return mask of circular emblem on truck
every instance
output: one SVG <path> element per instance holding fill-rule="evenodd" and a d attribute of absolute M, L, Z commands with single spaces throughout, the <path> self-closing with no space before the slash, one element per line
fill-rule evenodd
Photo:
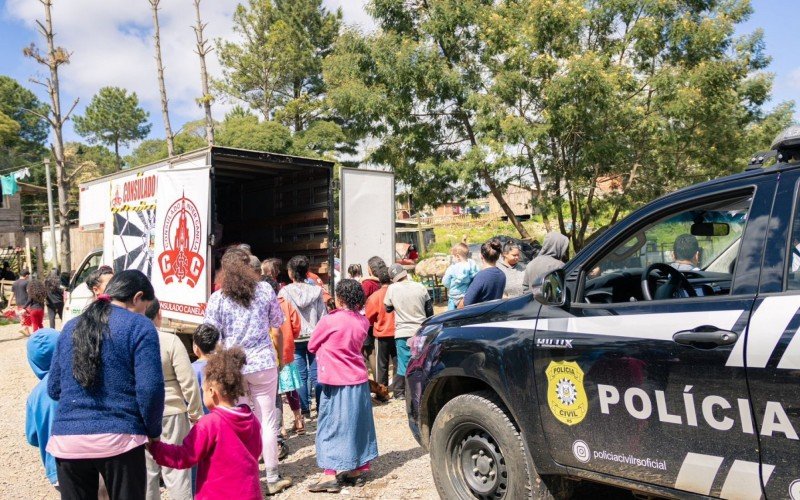
<path fill-rule="evenodd" d="M 789 487 L 789 495 L 792 500 L 800 500 L 800 479 L 792 481 Z"/>
<path fill-rule="evenodd" d="M 577 460 L 583 463 L 587 463 L 591 457 L 591 453 L 589 447 L 585 441 L 581 440 L 575 440 L 572 446 L 572 450 L 574 455 Z"/>
<path fill-rule="evenodd" d="M 203 256 L 200 254 L 202 237 L 201 218 L 196 205 L 188 198 L 182 196 L 167 209 L 163 229 L 163 236 L 164 251 L 158 256 L 158 261 L 162 274 L 165 283 L 185 283 L 193 288 L 198 282 L 205 263 Z"/>
<path fill-rule="evenodd" d="M 567 425 L 576 425 L 584 419 L 588 410 L 588 401 L 584 387 L 584 374 L 577 362 L 551 361 L 545 372 L 548 382 L 547 398 L 549 408 L 556 419 Z"/>

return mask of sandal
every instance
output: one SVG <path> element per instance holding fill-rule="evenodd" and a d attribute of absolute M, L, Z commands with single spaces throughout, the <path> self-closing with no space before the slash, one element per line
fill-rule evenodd
<path fill-rule="evenodd" d="M 324 478 L 308 488 L 308 492 L 319 493 L 337 493 L 341 492 L 342 486 L 339 481 L 338 476 L 334 476 L 330 479 L 326 480 Z M 331 477 L 330 475 L 325 477 Z"/>
<path fill-rule="evenodd" d="M 337 479 L 341 485 L 352 487 L 363 487 L 366 483 L 365 473 L 360 473 L 354 476 L 347 472 L 341 472 L 336 475 Z"/>
<path fill-rule="evenodd" d="M 305 435 L 306 432 L 304 420 L 303 416 L 301 415 L 299 419 L 295 419 L 294 424 L 294 430 L 296 434 L 296 435 L 300 436 Z"/>

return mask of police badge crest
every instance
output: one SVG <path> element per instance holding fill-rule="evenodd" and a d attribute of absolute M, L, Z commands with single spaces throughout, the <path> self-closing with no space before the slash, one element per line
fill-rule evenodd
<path fill-rule="evenodd" d="M 547 398 L 549 408 L 557 420 L 567 425 L 576 425 L 584 419 L 588 410 L 588 400 L 584 386 L 584 374 L 577 362 L 557 361 L 551 361 L 545 372 L 548 381 Z"/>

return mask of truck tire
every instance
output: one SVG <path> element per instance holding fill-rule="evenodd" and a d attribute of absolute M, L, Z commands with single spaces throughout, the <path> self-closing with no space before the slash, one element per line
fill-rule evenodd
<path fill-rule="evenodd" d="M 566 498 L 570 495 L 572 482 L 558 478 L 540 478 L 529 462 L 522 437 L 497 395 L 488 390 L 457 396 L 444 405 L 435 419 L 431 433 L 430 448 L 432 473 L 440 497 L 448 499 L 508 499 L 531 498 L 543 499 Z"/>

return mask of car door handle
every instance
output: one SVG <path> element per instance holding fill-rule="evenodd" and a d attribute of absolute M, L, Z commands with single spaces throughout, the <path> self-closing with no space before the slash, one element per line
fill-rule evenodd
<path fill-rule="evenodd" d="M 690 330 L 679 331 L 673 335 L 673 339 L 676 343 L 704 349 L 712 349 L 716 347 L 735 344 L 738 338 L 738 334 L 734 332 L 720 329 L 714 326 L 704 325 Z"/>

